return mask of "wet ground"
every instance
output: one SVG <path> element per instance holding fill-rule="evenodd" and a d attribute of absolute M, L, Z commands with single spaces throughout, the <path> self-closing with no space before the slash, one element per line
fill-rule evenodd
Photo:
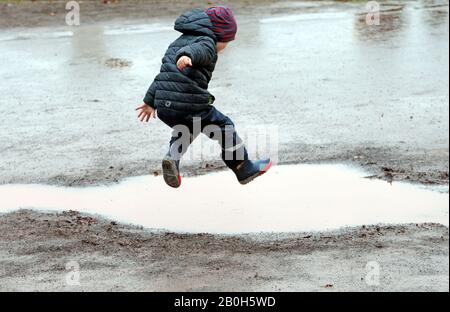
<path fill-rule="evenodd" d="M 448 228 L 435 224 L 417 224 L 394 226 L 366 226 L 329 232 L 261 235 L 229 236 L 203 234 L 187 235 L 168 232 L 152 232 L 72 211 L 58 214 L 45 214 L 29 211 L 20 211 L 0 216 L 0 291 L 7 291 L 449 291 L 449 252 Z M 75 284 L 74 275 L 79 277 L 79 284 Z"/>
<path fill-rule="evenodd" d="M 183 189 L 197 192 L 204 185 L 219 193 L 217 179 L 240 196 L 217 199 L 207 212 L 203 203 L 186 209 L 177 223 L 162 211 L 161 199 L 144 201 L 139 198 L 132 204 L 114 196 L 140 190 L 142 199 L 170 193 L 159 175 L 161 156 L 165 153 L 170 132 L 159 120 L 144 126 L 137 121 L 134 110 L 159 68 L 161 56 L 177 34 L 171 29 L 174 18 L 184 9 L 203 2 L 174 1 L 169 7 L 166 1 L 134 1 L 132 6 L 126 0 L 104 7 L 100 1 L 82 2 L 81 27 L 64 26 L 64 1 L 0 3 L 0 175 L 1 213 L 19 208 L 65 210 L 74 208 L 83 212 L 42 212 L 23 210 L 0 214 L 0 290 L 169 290 L 356 291 L 449 291 L 448 219 L 448 82 L 448 1 L 413 1 L 384 4 L 379 27 L 365 24 L 364 3 L 265 1 L 235 1 L 240 26 L 238 38 L 221 57 L 211 85 L 217 107 L 232 118 L 248 143 L 255 129 L 265 129 L 275 136 L 278 149 L 269 151 L 279 164 L 334 163 L 363 166 L 363 176 L 357 168 L 338 170 L 332 165 L 277 167 L 243 189 L 229 172 L 184 179 Z M 202 151 L 182 163 L 183 175 L 196 175 L 224 168 L 212 143 L 202 138 L 192 148 Z M 262 224 L 279 233 L 240 235 L 184 234 L 147 230 L 139 226 L 124 225 L 118 221 L 191 232 L 233 233 L 259 231 Z M 67 263 L 74 261 L 81 266 L 80 286 L 67 285 Z M 227 220 L 244 220 L 248 222 L 197 226 L 200 217 L 210 221 L 214 211 Z M 251 194 L 265 195 L 268 203 L 259 211 L 252 203 Z M 240 198 L 247 200 L 247 211 L 234 202 Z M 265 222 L 279 209 L 277 222 Z M 277 188 L 285 197 L 266 191 Z M 152 219 L 146 208 L 162 217 Z M 400 183 L 396 181 L 419 182 L 420 186 Z M 309 173 L 298 169 L 308 167 L 317 170 Z M 101 213 L 111 220 L 85 213 Z M 323 231 L 345 225 L 354 227 Z M 282 183 L 295 180 L 286 189 Z M 288 235 L 281 231 L 301 231 Z M 370 225 L 381 223 L 411 223 Z"/>
<path fill-rule="evenodd" d="M 221 57 L 211 85 L 211 92 L 217 97 L 216 106 L 233 119 L 245 138 L 248 128 L 262 126 L 278 128 L 279 163 L 330 162 L 349 162 L 364 166 L 376 177 L 436 184 L 448 184 L 448 64 L 448 3 L 416 1 L 384 6 L 380 26 L 369 26 L 365 23 L 364 4 L 323 2 L 270 2 L 257 7 L 249 1 L 238 5 L 239 37 Z M 85 23 L 78 27 L 65 26 L 64 11 L 57 3 L 47 6 L 40 4 L 33 9 L 24 4 L 3 5 L 1 12 L 3 20 L 13 20 L 40 27 L 7 27 L 0 30 L 0 94 L 0 183 L 42 183 L 77 185 L 118 181 L 125 177 L 141 175 L 160 170 L 160 158 L 166 151 L 170 130 L 158 120 L 144 126 L 138 122 L 133 109 L 141 100 L 150 82 L 158 71 L 161 58 L 167 46 L 178 34 L 171 30 L 176 9 L 182 10 L 186 4 L 178 4 L 164 14 L 158 6 L 146 19 L 132 6 L 110 5 L 97 23 L 94 18 L 95 8 L 86 9 Z M 223 166 L 216 153 L 204 152 L 203 157 L 183 162 L 184 175 L 204 173 Z M 40 14 L 53 9 L 55 14 Z"/>

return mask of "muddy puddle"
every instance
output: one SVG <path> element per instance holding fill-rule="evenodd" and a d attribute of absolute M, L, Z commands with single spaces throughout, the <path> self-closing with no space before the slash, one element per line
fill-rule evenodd
<path fill-rule="evenodd" d="M 231 172 L 220 172 L 198 177 L 185 178 L 180 189 L 171 189 L 164 184 L 162 177 L 144 176 L 129 178 L 117 185 L 74 188 L 40 185 L 0 185 L 0 212 L 7 212 L 21 208 L 31 208 L 46 211 L 76 210 L 84 213 L 97 214 L 122 222 L 135 224 L 154 229 L 165 229 L 178 232 L 239 233 L 268 232 L 318 231 L 343 227 L 384 223 L 388 224 L 430 222 L 439 223 L 449 226 L 449 199 L 448 192 L 431 189 L 404 183 L 390 184 L 384 181 L 366 179 L 367 173 L 354 168 L 341 165 L 291 165 L 274 167 L 264 176 L 245 186 L 238 184 Z"/>

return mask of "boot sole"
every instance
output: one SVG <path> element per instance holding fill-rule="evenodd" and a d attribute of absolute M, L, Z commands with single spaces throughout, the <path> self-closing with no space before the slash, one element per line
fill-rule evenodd
<path fill-rule="evenodd" d="M 181 177 L 177 168 L 176 163 L 174 160 L 168 159 L 164 159 L 162 162 L 163 175 L 165 183 L 168 185 L 173 188 L 178 188 L 181 184 Z"/>
<path fill-rule="evenodd" d="M 252 181 L 256 178 L 262 175 L 268 171 L 272 166 L 272 161 L 270 161 L 263 169 L 254 175 L 241 181 L 238 182 L 243 185 L 247 184 Z"/>

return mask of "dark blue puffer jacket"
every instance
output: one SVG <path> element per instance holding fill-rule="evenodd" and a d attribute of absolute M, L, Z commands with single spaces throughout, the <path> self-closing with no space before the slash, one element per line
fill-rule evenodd
<path fill-rule="evenodd" d="M 214 98 L 207 90 L 217 61 L 216 38 L 212 30 L 212 24 L 207 14 L 201 9 L 196 9 L 185 13 L 178 18 L 175 23 L 175 29 L 183 34 L 171 44 L 162 60 L 162 65 L 160 71 L 149 88 L 144 99 L 145 103 L 155 108 L 162 106 L 176 110 L 189 111 L 198 111 L 203 109 L 214 102 Z M 175 64 L 181 56 L 189 56 L 192 60 L 192 67 L 188 67 L 180 71 Z"/>

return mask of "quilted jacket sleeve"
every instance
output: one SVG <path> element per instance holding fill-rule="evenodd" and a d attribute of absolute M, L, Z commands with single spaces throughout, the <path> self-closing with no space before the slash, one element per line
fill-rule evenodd
<path fill-rule="evenodd" d="M 200 39 L 193 43 L 182 48 L 177 52 L 176 57 L 176 62 L 182 56 L 188 56 L 192 61 L 193 66 L 196 67 L 206 66 L 214 62 L 216 57 L 217 57 L 217 53 L 215 44 L 214 40 L 208 37 L 201 37 Z"/>
<path fill-rule="evenodd" d="M 155 96 L 156 86 L 156 81 L 153 81 L 153 82 L 150 86 L 144 98 L 143 102 L 153 108 L 155 108 L 154 100 Z"/>

